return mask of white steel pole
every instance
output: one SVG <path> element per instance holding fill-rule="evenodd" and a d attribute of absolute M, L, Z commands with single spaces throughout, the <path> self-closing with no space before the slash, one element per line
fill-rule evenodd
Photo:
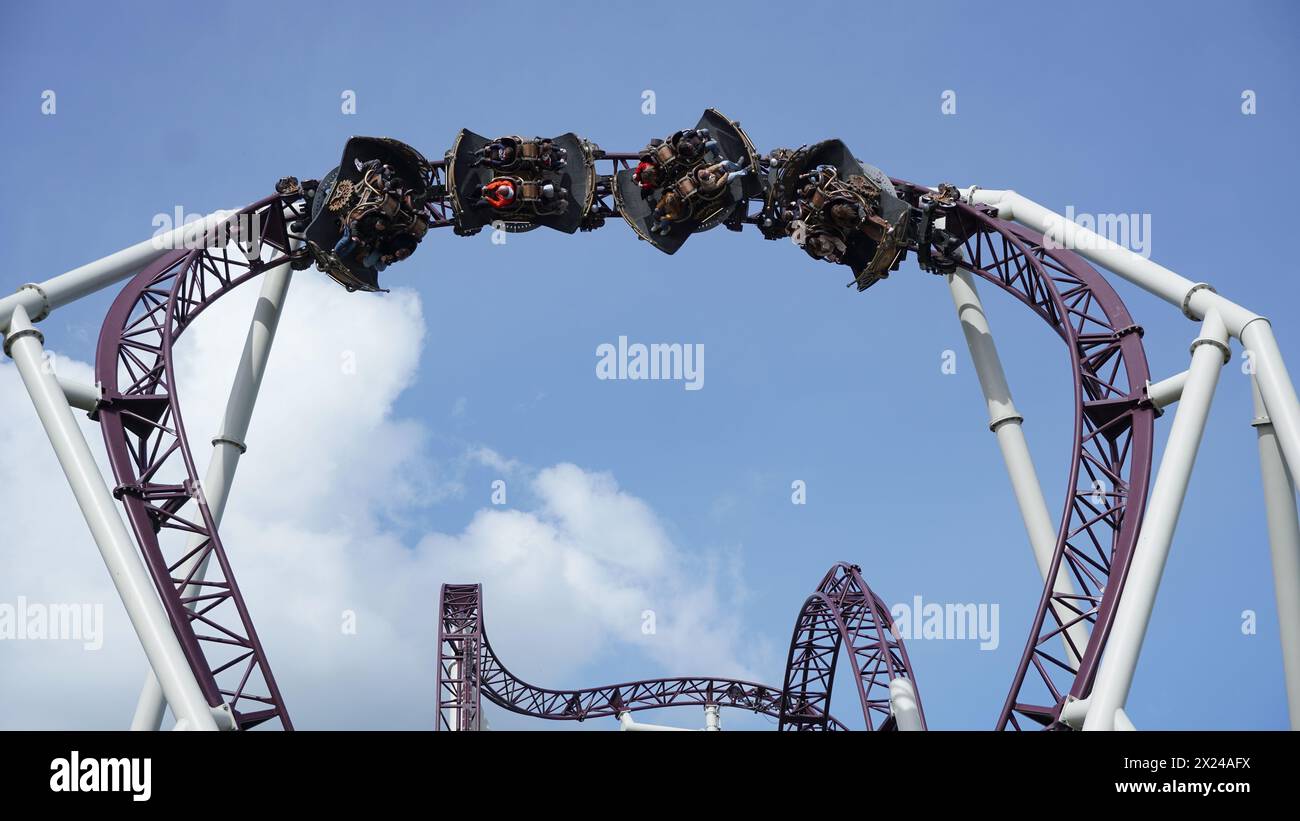
<path fill-rule="evenodd" d="M 1180 397 L 1187 378 L 1187 371 L 1183 372 L 1154 383 L 1148 381 L 1145 391 L 1147 397 L 1155 409 L 1160 410 L 1177 401 Z"/>
<path fill-rule="evenodd" d="M 1300 472 L 1300 403 L 1268 320 L 1219 295 L 1207 283 L 1196 283 L 1010 190 L 987 190 L 971 187 L 962 192 L 969 203 L 995 205 L 1001 219 L 1013 219 L 1043 233 L 1048 242 L 1074 251 L 1144 289 L 1179 307 L 1191 319 L 1202 319 L 1212 311 L 1218 314 L 1230 335 L 1240 339 L 1253 360 L 1262 397 L 1276 431 L 1279 444 L 1293 473 Z"/>
<path fill-rule="evenodd" d="M 30 322 L 39 322 L 56 308 L 103 289 L 134 274 L 170 250 L 203 247 L 215 243 L 225 244 L 224 232 L 216 229 L 236 212 L 219 210 L 203 219 L 186 224 L 40 283 L 24 284 L 16 293 L 0 299 L 0 333 L 8 328 L 14 309 L 19 306 L 24 307 Z"/>
<path fill-rule="evenodd" d="M 189 729 L 216 731 L 217 724 L 186 659 L 146 571 L 60 385 L 43 364 L 43 337 L 32 325 L 23 305 L 14 305 L 4 349 L 13 359 L 76 499 L 150 663 L 170 703 Z"/>
<path fill-rule="evenodd" d="M 620 730 L 634 732 L 691 732 L 687 728 L 683 728 L 663 725 L 641 723 L 634 720 L 630 711 L 625 711 L 618 714 L 618 718 L 620 726 Z"/>
<path fill-rule="evenodd" d="M 720 705 L 705 705 L 704 709 L 705 717 L 705 731 L 721 731 Z"/>
<path fill-rule="evenodd" d="M 58 383 L 71 407 L 88 412 L 92 412 L 97 409 L 102 398 L 102 386 L 95 384 L 83 383 L 61 377 L 56 377 Z"/>
<path fill-rule="evenodd" d="M 923 728 L 914 687 L 911 681 L 900 676 L 890 680 L 889 693 L 891 710 L 895 718 L 895 722 L 899 731 L 921 731 Z"/>
<path fill-rule="evenodd" d="M 1117 712 L 1126 702 L 1149 621 L 1221 369 L 1230 356 L 1227 330 L 1217 312 L 1211 312 L 1204 317 L 1199 337 L 1191 344 L 1192 357 L 1187 377 L 1147 505 L 1147 509 L 1102 661 L 1090 695 L 1084 730 L 1115 730 Z"/>
<path fill-rule="evenodd" d="M 1293 474 L 1300 473 L 1300 403 L 1285 367 L 1269 322 L 1259 317 L 1245 326 L 1240 338 L 1254 365 L 1254 377 L 1273 427 L 1278 444 Z"/>
<path fill-rule="evenodd" d="M 1049 512 L 1023 430 L 1023 417 L 1015 406 L 989 325 L 972 275 L 964 270 L 947 276 L 958 316 L 987 405 L 990 429 L 996 436 L 1041 576 L 1046 580 L 1050 572 L 1057 541 L 1057 533 Z M 1080 619 L 1060 635 L 1070 664 L 1077 666 L 1089 639 L 1088 626 Z M 1072 596 L 1075 591 L 1067 569 L 1063 565 L 1058 568 L 1054 591 Z M 1061 624 L 1067 624 L 1078 616 L 1067 608 L 1054 604 L 1053 609 Z"/>
<path fill-rule="evenodd" d="M 261 289 L 233 383 L 221 428 L 212 442 L 214 449 L 202 487 L 215 526 L 221 522 L 241 455 L 246 451 L 245 440 L 292 275 L 291 265 L 284 263 L 264 273 Z M 131 726 L 133 730 L 157 730 L 161 726 L 165 705 L 161 688 L 153 672 L 147 672 Z M 184 597 L 198 596 L 211 552 L 205 552 L 199 562 L 197 553 L 177 571 L 180 578 L 188 576 L 197 561 L 200 566 L 194 572 L 194 581 L 183 593 Z M 195 552 L 206 537 L 200 534 L 192 534 L 186 552 Z M 301 243 L 291 239 L 291 250 Z"/>
<path fill-rule="evenodd" d="M 1257 430 L 1263 489 L 1271 551 L 1281 646 L 1291 730 L 1300 730 L 1300 521 L 1297 516 L 1296 491 L 1292 476 L 1288 470 L 1277 442 L 1276 435 L 1257 386 L 1253 386 L 1255 417 L 1252 423 Z"/>

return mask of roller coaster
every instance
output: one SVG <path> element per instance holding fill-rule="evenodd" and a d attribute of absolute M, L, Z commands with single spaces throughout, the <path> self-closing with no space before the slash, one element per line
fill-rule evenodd
<path fill-rule="evenodd" d="M 272 197 L 165 233 L 0 300 L 0 330 L 151 663 L 132 728 L 157 730 L 169 705 L 181 730 L 294 728 L 220 534 L 220 524 L 291 276 L 314 266 L 350 291 L 381 291 L 379 275 L 407 258 L 439 227 L 465 237 L 486 229 L 514 233 L 545 227 L 567 233 L 592 231 L 619 217 L 649 246 L 674 255 L 692 235 L 721 226 L 793 243 L 814 259 L 846 267 L 860 292 L 888 278 L 908 256 L 950 289 L 1043 583 L 1023 650 L 994 728 L 1111 729 L 1132 727 L 1124 707 L 1220 370 L 1237 338 L 1249 355 L 1292 723 L 1300 721 L 1300 538 L 1292 473 L 1300 463 L 1300 405 L 1267 319 L 1010 191 L 921 185 L 889 177 L 835 140 L 760 153 L 737 122 L 710 108 L 698 122 L 631 153 L 610 153 L 579 136 L 487 138 L 464 129 L 444 157 L 433 161 L 393 138 L 349 139 L 339 165 L 318 180 L 281 179 Z M 483 591 L 477 584 L 444 584 L 439 604 L 436 696 L 439 730 L 482 730 L 482 699 L 515 713 L 555 722 L 614 717 L 626 729 L 647 729 L 631 717 L 637 711 L 688 705 L 705 708 L 706 729 L 717 729 L 721 706 L 766 714 L 784 730 L 846 729 L 829 711 L 838 657 L 847 654 L 866 729 L 925 729 L 916 678 L 887 608 L 852 564 L 838 564 L 828 572 L 799 612 L 780 686 L 711 677 L 670 678 L 571 690 L 542 689 L 512 675 L 493 652 L 485 631 Z M 1056 518 L 1048 512 L 975 282 L 1003 290 L 1043 320 L 1063 343 L 1072 378 L 1074 423 L 1064 505 Z M 203 475 L 184 422 L 172 351 L 181 335 L 213 302 L 254 279 L 263 286 L 225 414 Z M 98 335 L 94 386 L 74 383 L 48 372 L 39 324 L 53 310 L 125 280 Z M 1200 323 L 1187 371 L 1152 382 L 1139 327 L 1096 265 L 1155 294 Z M 106 483 L 72 414 L 84 409 L 101 429 L 114 479 Z M 1152 483 L 1156 419 L 1178 402 L 1160 465 Z"/>

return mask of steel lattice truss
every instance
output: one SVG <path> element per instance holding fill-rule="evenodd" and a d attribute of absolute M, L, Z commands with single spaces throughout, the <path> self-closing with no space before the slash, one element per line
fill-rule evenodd
<path fill-rule="evenodd" d="M 1075 379 L 1074 447 L 1057 544 L 1030 636 L 997 725 L 999 729 L 1022 729 L 1022 720 L 1059 728 L 1060 711 L 1069 697 L 1082 699 L 1089 695 L 1138 536 L 1151 467 L 1155 411 L 1144 395 L 1149 373 L 1139 329 L 1108 282 L 1074 251 L 1046 247 L 1041 234 L 997 219 L 994 211 L 961 204 L 948 219 L 948 227 L 964 238 L 965 268 L 1013 294 L 1049 324 L 1065 342 Z M 1069 644 L 1080 661 L 1073 663 L 1057 649 L 1066 630 L 1080 622 L 1092 630 L 1086 648 Z M 1077 592 L 1071 594 L 1057 589 L 1058 569 L 1065 566 Z"/>
<path fill-rule="evenodd" d="M 576 721 L 668 707 L 717 705 L 742 709 L 780 719 L 785 698 L 782 689 L 731 678 L 688 677 L 647 680 L 574 690 L 556 690 L 537 687 L 510 673 L 492 649 L 484 628 L 481 584 L 447 584 L 442 587 L 439 627 L 438 704 L 437 730 L 480 730 L 482 697 L 507 710 L 534 718 Z M 819 729 L 844 730 L 844 725 L 824 710 L 814 720 Z M 904 662 L 894 669 L 905 670 L 905 652 L 899 642 L 896 647 Z M 863 708 L 870 729 L 873 725 L 864 699 Z M 878 722 L 880 729 L 894 729 L 888 722 Z"/>
<path fill-rule="evenodd" d="M 201 312 L 227 292 L 288 259 L 288 239 L 281 198 L 273 196 L 244 210 L 243 217 L 256 215 L 262 227 L 260 252 L 249 258 L 230 247 L 172 251 L 135 277 L 113 303 L 100 335 L 95 376 L 103 388 L 103 403 L 97 411 L 117 485 L 113 494 L 121 501 L 169 617 L 210 707 L 228 705 L 238 728 L 246 729 L 276 718 L 288 730 L 290 721 L 200 485 L 199 477 L 181 415 L 172 351 L 177 340 Z M 205 579 L 196 579 L 199 562 L 208 565 Z M 194 549 L 187 547 L 195 534 L 202 539 Z"/>
<path fill-rule="evenodd" d="M 898 636 L 886 604 L 863 582 L 859 567 L 839 562 L 824 576 L 816 591 L 807 599 L 797 619 L 787 661 L 779 726 L 780 730 L 815 730 L 836 729 L 827 723 L 838 660 L 842 647 L 848 655 L 867 729 L 894 729 L 889 696 L 890 682 L 899 677 L 914 680 L 903 642 Z"/>

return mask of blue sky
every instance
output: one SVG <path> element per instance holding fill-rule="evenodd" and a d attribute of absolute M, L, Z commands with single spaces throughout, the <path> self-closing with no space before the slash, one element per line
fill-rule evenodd
<path fill-rule="evenodd" d="M 351 134 L 394 136 L 437 158 L 463 126 L 485 134 L 577 132 L 609 150 L 630 151 L 689 124 L 711 105 L 741 122 L 761 151 L 837 136 L 894 177 L 1016 190 L 1058 211 L 1150 214 L 1152 258 L 1273 319 L 1284 355 L 1300 375 L 1300 282 L 1275 215 L 1300 184 L 1297 154 L 1300 14 L 1291 3 L 1013 4 L 759 3 L 703 15 L 707 47 L 642 4 L 388 4 L 378 9 L 354 4 L 28 4 L 0 9 L 0 107 L 10 196 L 0 199 L 0 231 L 7 253 L 0 291 L 45 278 L 151 235 L 154 214 L 236 207 L 267 195 L 280 175 L 324 175 Z M 433 463 L 484 446 L 535 471 L 564 462 L 609 475 L 650 508 L 683 555 L 729 568 L 717 592 L 734 606 L 737 651 L 764 680 L 777 681 L 797 607 L 834 560 L 853 560 L 886 601 L 998 603 L 1001 646 L 988 652 L 967 641 L 914 641 L 909 647 L 932 728 L 986 728 L 997 718 L 1041 588 L 945 285 L 911 264 L 863 295 L 846 288 L 844 270 L 812 261 L 791 245 L 717 229 L 666 258 L 614 221 L 591 235 L 512 235 L 504 246 L 438 231 L 384 280 L 419 297 L 424 330 L 418 360 L 390 412 L 424 427 Z M 1287 720 L 1248 382 L 1234 362 L 1224 372 L 1129 704 L 1139 728 L 1281 728 Z M 1071 425 L 1067 354 L 1056 338 L 1009 297 L 983 292 L 1054 516 L 1063 495 Z M 706 388 L 687 392 L 676 382 L 608 382 L 595 379 L 596 347 L 619 338 L 704 344 Z M 402 507 L 383 527 L 414 544 L 428 531 L 459 532 L 487 505 L 494 469 L 480 464 L 463 474 L 464 491 Z M 1116 282 L 1138 323 L 1156 377 L 1184 370 L 1195 326 L 1162 301 Z M 629 677 L 710 672 L 667 668 L 632 642 L 610 642 L 550 686 L 593 684 Z M 44 324 L 50 348 L 88 362 L 111 291 L 57 313 Z M 500 29 L 520 32 L 508 58 L 490 56 Z M 808 504 L 790 504 L 791 481 L 807 482 Z M 57 92 L 57 115 L 41 116 L 41 92 Z M 1258 634 L 1242 635 L 1242 610 L 1258 612 Z M 511 504 L 536 504 L 536 487 L 525 483 Z M 941 353 L 958 352 L 957 374 L 941 373 Z M 340 113 L 343 91 L 356 92 L 356 114 Z M 956 92 L 956 115 L 940 112 L 944 91 Z M 1257 114 L 1240 111 L 1245 89 L 1256 93 Z M 645 89 L 656 93 L 656 114 L 641 113 Z M 523 643 L 529 623 L 501 626 Z M 435 653 L 430 589 L 427 653 Z M 846 689 L 836 712 L 853 711 Z"/>

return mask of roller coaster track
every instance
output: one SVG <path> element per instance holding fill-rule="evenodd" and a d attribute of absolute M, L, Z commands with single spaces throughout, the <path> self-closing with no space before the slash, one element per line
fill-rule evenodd
<path fill-rule="evenodd" d="M 483 696 L 504 709 L 535 718 L 578 721 L 664 707 L 714 705 L 741 708 L 779 719 L 781 711 L 781 689 L 736 679 L 718 678 L 673 678 L 631 682 L 577 690 L 551 690 L 531 685 L 511 673 L 499 660 L 492 648 L 483 625 L 482 587 L 477 584 L 447 584 L 442 586 L 439 628 L 439 663 L 437 677 L 438 708 L 437 729 L 480 730 L 481 702 Z M 832 719 L 833 727 L 843 727 Z"/>
<path fill-rule="evenodd" d="M 903 644 L 896 634 L 887 607 L 863 581 L 858 567 L 841 563 L 830 570 L 799 612 L 782 689 L 728 678 L 673 678 L 638 681 L 577 690 L 552 690 L 531 685 L 509 672 L 493 651 L 484 628 L 482 590 L 479 584 L 447 584 L 442 587 L 439 628 L 438 705 L 437 729 L 480 730 L 482 697 L 509 711 L 540 719 L 576 721 L 668 707 L 711 705 L 738 708 L 776 718 L 782 730 L 842 730 L 847 728 L 828 712 L 840 649 L 847 644 L 866 729 L 895 730 L 889 699 L 889 683 L 899 677 L 914 681 Z"/>
<path fill-rule="evenodd" d="M 228 706 L 237 727 L 244 730 L 274 719 L 285 729 L 293 728 L 201 487 L 200 478 L 183 422 L 173 359 L 173 346 L 195 318 L 231 290 L 290 259 L 284 204 L 278 195 L 254 204 L 231 219 L 256 216 L 262 228 L 260 253 L 243 255 L 229 247 L 170 251 L 131 280 L 112 305 L 100 334 L 95 374 L 104 395 L 97 412 L 117 486 L 113 493 L 124 505 L 135 537 L 173 627 L 208 704 L 218 709 Z M 207 575 L 197 580 L 196 568 L 207 564 Z M 192 536 L 200 537 L 197 548 L 188 547 Z"/>
<path fill-rule="evenodd" d="M 1000 219 L 992 208 L 957 203 L 948 214 L 946 229 L 962 240 L 963 268 L 1011 294 L 1047 323 L 1064 342 L 1073 379 L 1074 426 L 1072 452 L 1056 546 L 1027 641 L 996 725 L 999 729 L 1060 728 L 1061 707 L 1090 693 L 1138 536 L 1152 462 L 1154 410 L 1144 393 L 1149 375 L 1139 329 L 1108 282 L 1077 253 L 1047 246 L 1040 234 Z M 223 246 L 168 253 L 134 277 L 116 299 L 102 328 L 95 371 L 105 393 L 98 415 L 121 502 L 182 648 L 210 706 L 231 711 L 236 726 L 243 730 L 274 719 L 291 730 L 289 718 L 202 490 L 182 416 L 172 357 L 174 343 L 194 319 L 221 296 L 285 261 L 305 262 L 301 251 L 290 251 L 289 237 L 302 225 L 306 205 L 298 195 L 267 198 L 230 217 L 230 222 L 256 214 L 261 219 L 262 248 L 249 259 Z M 777 716 L 784 726 L 820 721 L 825 709 L 816 706 L 808 717 L 774 703 L 775 692 L 748 683 L 708 679 L 677 679 L 660 691 L 601 690 L 572 706 L 575 716 L 612 715 L 615 694 L 626 703 L 651 703 L 656 699 L 725 699 Z M 610 180 L 638 155 L 600 153 L 597 162 L 614 164 L 610 174 L 597 174 L 589 230 L 618 212 Z M 450 202 L 433 202 L 434 228 L 453 225 Z M 552 719 L 570 708 L 546 697 L 533 711 Z M 929 190 L 895 179 L 900 195 L 914 204 Z M 1079 648 L 1066 631 L 1079 624 L 1089 629 L 1087 645 Z M 822 697 L 811 679 L 799 686 L 811 705 Z M 488 698 L 502 694 L 486 678 L 495 667 L 480 671 Z M 209 576 L 198 582 L 193 566 L 206 556 Z M 436 179 L 446 171 L 443 162 L 429 164 Z M 728 228 L 757 222 L 753 213 Z M 1058 588 L 1058 579 L 1072 579 L 1072 589 Z M 1061 640 L 1071 643 L 1071 654 L 1060 652 Z M 186 539 L 198 536 L 198 548 L 186 547 Z"/>
<path fill-rule="evenodd" d="M 898 678 L 910 679 L 916 687 L 905 648 L 893 624 L 888 606 L 865 585 L 858 566 L 838 562 L 823 578 L 816 591 L 806 601 L 796 621 L 786 666 L 779 728 L 783 730 L 816 730 L 835 729 L 827 724 L 840 649 L 846 644 L 867 730 L 895 728 L 889 697 L 891 681 Z M 920 712 L 920 697 L 917 691 L 917 707 Z M 923 710 L 919 716 L 924 727 Z"/>

